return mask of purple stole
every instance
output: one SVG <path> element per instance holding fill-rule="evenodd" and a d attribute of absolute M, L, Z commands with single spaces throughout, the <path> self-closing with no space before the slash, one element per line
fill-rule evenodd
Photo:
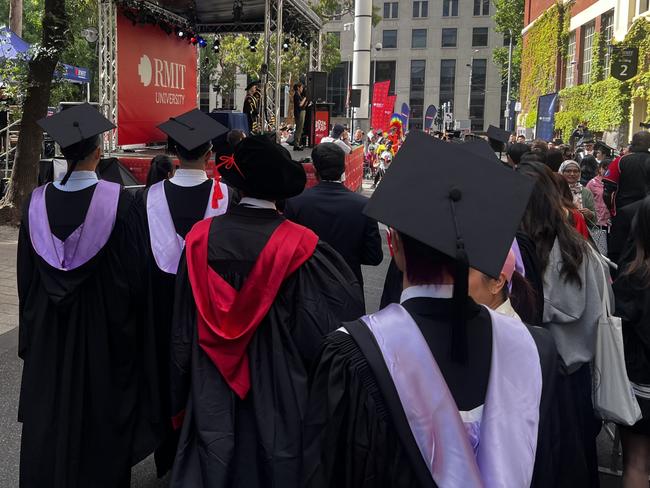
<path fill-rule="evenodd" d="M 112 232 L 116 220 L 117 210 L 121 189 L 119 184 L 100 180 L 97 184 L 84 221 L 72 234 L 62 241 L 52 234 L 49 223 L 45 197 L 45 192 L 48 184 L 37 188 L 33 191 L 28 211 L 29 233 L 32 246 L 37 254 L 52 267 L 64 271 L 72 270 L 86 263 L 98 253 L 106 244 Z"/>
<path fill-rule="evenodd" d="M 531 484 L 536 452 L 542 382 L 542 376 L 539 355 L 534 340 L 524 325 L 519 321 L 490 311 L 493 328 L 492 360 L 487 393 L 481 422 L 478 452 L 475 456 L 457 407 L 430 349 L 412 317 L 401 305 L 393 304 L 376 313 L 362 318 L 375 339 L 396 389 L 409 426 L 421 454 L 436 484 L 442 488 L 503 487 L 525 487 Z"/>
<path fill-rule="evenodd" d="M 148 225 L 152 252 L 156 263 L 161 271 L 176 275 L 182 253 L 185 246 L 185 241 L 176 231 L 164 190 L 164 180 L 151 186 L 148 192 L 146 205 Z M 213 185 L 205 212 L 204 219 L 222 215 L 227 211 L 229 200 L 227 185 L 220 183 L 223 196 L 218 202 L 218 208 L 212 208 L 211 204 L 214 191 Z"/>

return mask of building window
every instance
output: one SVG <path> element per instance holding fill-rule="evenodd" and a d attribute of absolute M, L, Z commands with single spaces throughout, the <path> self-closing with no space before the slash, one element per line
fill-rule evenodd
<path fill-rule="evenodd" d="M 604 65 L 604 79 L 608 78 L 610 74 L 611 57 L 612 49 L 611 45 L 613 38 L 613 30 L 614 12 L 610 11 L 602 16 L 601 21 L 601 42 L 603 42 L 604 51 L 603 67 Z"/>
<path fill-rule="evenodd" d="M 575 78 L 574 76 L 576 67 L 576 31 L 570 32 L 567 51 L 566 68 L 565 83 L 565 87 L 573 87 Z"/>
<path fill-rule="evenodd" d="M 397 30 L 383 30 L 382 41 L 382 45 L 384 49 L 397 48 Z"/>
<path fill-rule="evenodd" d="M 398 17 L 398 2 L 386 2 L 382 5 L 384 5 L 383 16 L 384 19 L 397 19 Z"/>
<path fill-rule="evenodd" d="M 456 59 L 442 59 L 440 67 L 440 77 L 439 100 L 439 108 L 446 102 L 451 102 L 452 108 L 454 104 L 455 78 L 456 64 Z"/>
<path fill-rule="evenodd" d="M 412 48 L 426 48 L 427 40 L 427 29 L 412 29 Z"/>
<path fill-rule="evenodd" d="M 486 83 L 487 59 L 473 59 L 472 64 L 471 83 L 469 117 L 471 121 L 471 131 L 480 131 L 484 130 L 485 93 Z"/>
<path fill-rule="evenodd" d="M 424 18 L 428 17 L 428 0 L 413 0 L 413 18 Z"/>
<path fill-rule="evenodd" d="M 594 22 L 592 22 L 582 27 L 582 45 L 583 49 L 582 53 L 583 57 L 582 68 L 582 83 L 586 84 L 591 82 L 593 47 L 593 41 L 595 30 L 595 26 Z"/>
<path fill-rule="evenodd" d="M 650 0 L 640 0 L 638 4 L 639 6 L 639 10 L 636 15 L 640 15 L 650 10 Z"/>
<path fill-rule="evenodd" d="M 441 45 L 444 49 L 444 47 L 457 47 L 457 28 L 442 28 L 442 41 Z"/>
<path fill-rule="evenodd" d="M 411 60 L 409 104 L 411 112 L 409 118 L 409 130 L 418 129 L 422 129 L 423 125 L 424 98 L 425 74 L 426 62 L 423 60 Z"/>
<path fill-rule="evenodd" d="M 443 0 L 443 17 L 453 17 L 458 16 L 458 0 Z"/>
<path fill-rule="evenodd" d="M 348 89 L 351 85 L 352 73 L 351 66 L 352 62 L 342 62 L 328 73 L 328 92 L 329 100 L 332 104 L 331 107 L 331 115 L 334 117 L 346 117 L 346 101 Z"/>
<path fill-rule="evenodd" d="M 490 15 L 490 4 L 489 0 L 474 0 L 474 4 L 473 13 L 474 16 L 486 16 Z"/>
<path fill-rule="evenodd" d="M 488 47 L 488 27 L 480 27 L 478 28 L 473 28 L 472 35 L 472 47 Z"/>
<path fill-rule="evenodd" d="M 376 73 L 375 70 L 375 61 L 371 62 L 371 69 L 370 76 L 371 74 L 370 85 L 370 96 L 372 96 L 372 86 L 375 82 L 375 72 L 377 82 L 386 81 L 390 81 L 389 94 L 391 95 L 395 95 L 395 87 L 396 61 L 380 61 L 382 60 L 376 62 Z"/>
<path fill-rule="evenodd" d="M 332 40 L 333 46 L 334 46 L 338 49 L 340 49 L 341 45 L 341 32 L 328 32 L 327 34 Z"/>

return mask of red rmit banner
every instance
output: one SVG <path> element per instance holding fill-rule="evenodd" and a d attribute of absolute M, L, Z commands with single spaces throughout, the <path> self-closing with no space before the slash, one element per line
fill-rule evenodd
<path fill-rule="evenodd" d="M 197 48 L 186 41 L 173 35 L 168 35 L 157 26 L 146 24 L 134 24 L 118 11 L 117 20 L 117 76 L 118 112 L 117 116 L 118 128 L 118 145 L 142 144 L 166 140 L 165 135 L 155 127 L 167 120 L 197 107 Z"/>
<path fill-rule="evenodd" d="M 371 120 L 371 127 L 374 129 L 383 128 L 383 120 L 385 116 L 384 114 L 386 109 L 387 101 L 389 95 L 390 81 L 382 81 L 374 84 L 373 89 Z"/>

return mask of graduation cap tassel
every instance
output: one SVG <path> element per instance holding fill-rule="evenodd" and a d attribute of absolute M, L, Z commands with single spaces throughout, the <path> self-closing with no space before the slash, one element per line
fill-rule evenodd
<path fill-rule="evenodd" d="M 462 199 L 462 192 L 457 188 L 451 188 L 449 195 L 451 208 L 456 234 L 456 266 L 454 279 L 453 302 L 453 306 L 454 310 L 451 334 L 451 357 L 452 361 L 460 363 L 466 363 L 468 354 L 467 345 L 466 303 L 468 294 L 469 259 L 466 252 L 464 242 L 460 233 L 455 204 Z"/>
<path fill-rule="evenodd" d="M 79 161 L 78 159 L 75 159 L 69 163 L 69 166 L 67 171 L 61 181 L 61 185 L 64 186 L 67 182 L 74 171 Z"/>

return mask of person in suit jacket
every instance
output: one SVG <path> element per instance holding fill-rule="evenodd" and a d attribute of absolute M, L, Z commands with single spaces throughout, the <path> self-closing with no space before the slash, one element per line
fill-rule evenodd
<path fill-rule="evenodd" d="M 345 167 L 345 152 L 334 143 L 321 143 L 314 148 L 311 155 L 319 184 L 296 197 L 287 200 L 284 213 L 287 218 L 309 228 L 341 254 L 359 280 L 363 284 L 361 265 L 379 265 L 383 258 L 382 244 L 377 222 L 362 214 L 368 198 L 349 190 L 342 184 Z"/>

